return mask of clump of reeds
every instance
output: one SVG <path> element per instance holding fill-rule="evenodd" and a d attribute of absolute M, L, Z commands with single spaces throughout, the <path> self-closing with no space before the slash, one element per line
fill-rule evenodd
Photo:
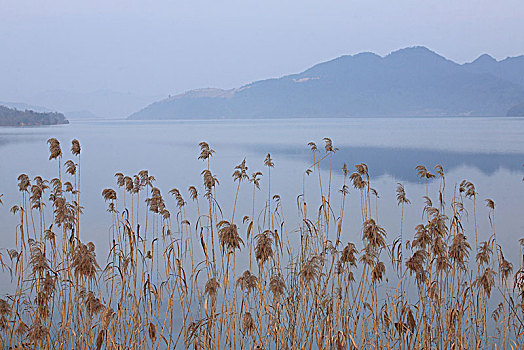
<path fill-rule="evenodd" d="M 325 137 L 323 150 L 311 141 L 312 163 L 303 173 L 303 192 L 297 198 L 299 222 L 285 215 L 279 195 L 271 191 L 271 173 L 276 164 L 269 153 L 258 170 L 249 175 L 246 158 L 231 173 L 237 189 L 223 203 L 218 202 L 219 181 L 212 169 L 213 148 L 201 141 L 198 159 L 203 160 L 202 186 L 189 186 L 187 203 L 183 189 L 172 188 L 173 208 L 146 169 L 134 174 L 115 173 L 116 187 L 102 190 L 112 222 L 108 239 L 108 257 L 98 258 L 94 243 L 82 241 L 80 191 L 80 142 L 74 139 L 71 144 L 72 159 L 63 162 L 66 171 L 62 173 L 62 148 L 57 138 L 48 139 L 50 159 L 58 162 L 58 176 L 49 180 L 22 174 L 17 178 L 21 200 L 10 208 L 19 221 L 16 230 L 16 245 L 0 257 L 3 273 L 9 273 L 10 291 L 0 298 L 0 348 L 83 349 L 160 349 L 175 348 L 216 349 L 223 348 L 256 349 L 322 348 L 331 349 L 414 349 L 521 348 L 524 342 L 524 270 L 506 259 L 495 232 L 495 201 L 485 199 L 491 235 L 486 242 L 478 242 L 476 187 L 471 181 L 462 180 L 446 206 L 444 168 L 436 164 L 434 174 L 421 164 L 415 169 L 426 186 L 421 221 L 410 233 L 404 227 L 404 213 L 410 203 L 405 186 L 398 182 L 395 196 L 400 209 L 400 227 L 382 227 L 378 217 L 378 193 L 371 185 L 373 177 L 366 163 L 356 164 L 353 172 L 345 164 L 339 178 L 333 176 L 332 162 L 337 150 L 331 139 Z M 345 202 L 348 195 L 360 197 L 359 221 L 343 223 L 348 214 Z M 468 229 L 463 217 L 473 207 L 473 230 Z M 267 186 L 267 198 L 254 198 L 261 184 Z M 358 227 L 360 236 L 349 236 L 347 226 Z M 251 200 L 250 208 L 239 207 L 240 199 Z M 305 179 L 315 172 L 318 176 L 314 185 Z M 314 199 L 311 186 L 317 186 L 321 197 Z M 339 194 L 333 190 L 338 179 L 342 182 Z M 245 190 L 245 180 L 254 185 Z M 327 172 L 319 165 L 329 163 Z M 474 234 L 475 244 L 469 243 Z"/>

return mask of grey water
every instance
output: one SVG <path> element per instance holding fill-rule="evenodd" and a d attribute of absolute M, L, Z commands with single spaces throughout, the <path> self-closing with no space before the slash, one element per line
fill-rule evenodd
<path fill-rule="evenodd" d="M 220 181 L 217 194 L 225 218 L 230 218 L 236 187 L 231 176 L 235 166 L 245 158 L 249 168 L 248 173 L 262 170 L 261 190 L 256 192 L 258 212 L 262 209 L 267 193 L 267 169 L 262 162 L 269 152 L 276 165 L 271 171 L 271 192 L 280 195 L 291 237 L 300 223 L 296 203 L 305 188 L 305 199 L 314 206 L 319 197 L 318 176 L 305 175 L 314 158 L 307 142 L 314 141 L 323 153 L 323 137 L 329 137 L 338 149 L 331 163 L 327 160 L 321 163 L 323 185 L 332 177 L 332 203 L 340 203 L 343 179 L 341 168 L 345 162 L 352 171 L 356 163 L 367 163 L 371 177 L 371 186 L 377 190 L 380 198 L 372 203 L 374 215 L 387 232 L 389 243 L 399 236 L 400 228 L 400 211 L 395 198 L 395 189 L 398 182 L 403 183 L 411 204 L 405 207 L 404 232 L 408 238 L 413 236 L 415 226 L 422 222 L 422 211 L 426 189 L 425 181 L 417 177 L 415 167 L 421 163 L 433 172 L 434 165 L 441 164 L 446 172 L 446 201 L 449 206 L 455 185 L 464 179 L 473 182 L 478 193 L 477 214 L 479 240 L 487 240 L 493 231 L 484 200 L 488 198 L 495 200 L 495 223 L 498 240 L 502 243 L 504 254 L 512 259 L 516 267 L 520 266 L 521 248 L 518 241 L 524 234 L 524 118 L 458 118 L 388 118 L 172 121 L 140 121 L 108 120 L 74 121 L 68 125 L 26 128 L 0 128 L 0 191 L 4 203 L 0 208 L 0 252 L 5 255 L 5 249 L 15 247 L 17 218 L 8 212 L 12 206 L 21 203 L 16 181 L 19 174 L 26 173 L 31 179 L 38 175 L 50 179 L 58 175 L 58 162 L 48 160 L 47 138 L 55 137 L 62 143 L 63 162 L 72 157 L 69 151 L 72 138 L 81 142 L 81 205 L 85 207 L 81 222 L 82 240 L 95 242 L 99 259 L 104 257 L 112 221 L 100 192 L 105 188 L 117 188 L 114 174 L 118 171 L 130 176 L 146 168 L 156 179 L 155 186 L 160 188 L 169 208 L 175 210 L 175 203 L 168 193 L 171 188 L 179 188 L 190 206 L 187 187 L 195 184 L 203 194 L 201 172 L 207 165 L 198 159 L 200 141 L 207 141 L 216 152 L 211 161 L 211 168 Z M 351 187 L 347 201 L 342 241 L 360 242 L 360 194 Z M 236 220 L 251 214 L 252 185 L 241 184 Z M 467 200 L 466 234 L 472 243 L 473 207 Z M 438 178 L 429 182 L 429 195 L 436 204 L 439 182 Z"/>

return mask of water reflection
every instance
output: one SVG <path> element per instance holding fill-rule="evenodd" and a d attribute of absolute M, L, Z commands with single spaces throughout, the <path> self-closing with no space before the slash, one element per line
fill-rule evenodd
<path fill-rule="evenodd" d="M 345 147 L 338 151 L 333 158 L 333 168 L 339 170 L 346 162 L 348 166 L 366 162 L 371 171 L 371 176 L 376 177 L 384 175 L 389 175 L 400 181 L 419 182 L 415 169 L 418 164 L 425 165 L 429 170 L 439 163 L 448 172 L 462 167 L 476 168 L 486 175 L 492 175 L 500 169 L 507 169 L 519 175 L 524 174 L 524 154 L 506 153 L 486 153 L 456 152 L 441 150 L 415 149 L 375 147 Z M 276 147 L 269 145 L 258 147 L 254 149 L 280 155 L 290 158 L 300 157 L 306 162 L 312 160 L 311 152 L 305 147 Z M 324 162 L 320 165 L 325 169 L 329 168 L 329 162 Z"/>

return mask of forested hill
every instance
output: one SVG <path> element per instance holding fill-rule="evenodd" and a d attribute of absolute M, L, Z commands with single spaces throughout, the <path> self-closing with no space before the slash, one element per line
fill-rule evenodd
<path fill-rule="evenodd" d="M 63 114 L 54 112 L 35 112 L 31 110 L 27 110 L 23 111 L 3 106 L 0 106 L 0 126 L 36 126 L 45 125 L 68 124 L 69 122 Z"/>
<path fill-rule="evenodd" d="M 384 57 L 371 53 L 343 56 L 314 66 L 304 72 L 275 79 L 261 80 L 232 90 L 210 89 L 193 90 L 155 103 L 131 115 L 129 119 L 190 119 L 213 118 L 263 118 L 384 116 L 504 116 L 510 108 L 524 102 L 524 55 L 499 61 L 485 54 L 469 64 L 458 64 L 424 47 L 413 47 L 396 51 Z"/>

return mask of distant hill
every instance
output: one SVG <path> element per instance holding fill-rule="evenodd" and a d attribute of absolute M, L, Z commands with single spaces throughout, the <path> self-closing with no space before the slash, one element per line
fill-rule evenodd
<path fill-rule="evenodd" d="M 4 102 L 0 101 L 0 106 L 3 106 L 16 109 L 19 110 L 31 110 L 37 112 L 48 113 L 53 111 L 45 107 L 40 106 L 36 106 L 25 103 L 19 102 Z"/>
<path fill-rule="evenodd" d="M 437 54 L 424 47 L 413 47 L 396 51 L 384 57 L 371 53 L 344 56 L 314 66 L 304 72 L 279 78 L 258 81 L 233 90 L 207 89 L 194 90 L 154 103 L 131 115 L 128 119 L 169 119 L 312 117 L 387 116 L 503 116 L 512 107 L 524 101 L 524 56 L 497 61 L 487 56 L 483 56 L 471 63 L 460 65 Z"/>
<path fill-rule="evenodd" d="M 63 114 L 54 112 L 37 112 L 29 110 L 22 111 L 10 108 L 4 106 L 0 106 L 0 126 L 35 126 L 46 125 L 67 124 L 69 123 Z"/>
<path fill-rule="evenodd" d="M 524 86 L 524 56 L 513 57 L 509 57 L 499 62 L 489 55 L 483 54 L 474 61 L 463 65 L 465 69 L 473 73 L 480 73 L 489 74 L 498 78 Z"/>
<path fill-rule="evenodd" d="M 524 103 L 512 107 L 509 111 L 508 110 L 507 116 L 524 116 Z"/>

